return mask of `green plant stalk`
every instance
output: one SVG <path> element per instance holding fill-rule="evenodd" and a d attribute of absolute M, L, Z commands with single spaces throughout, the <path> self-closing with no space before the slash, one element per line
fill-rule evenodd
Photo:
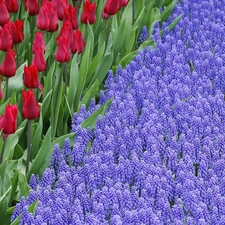
<path fill-rule="evenodd" d="M 62 85 L 64 70 L 66 69 L 67 63 L 62 63 L 62 65 L 59 81 L 58 83 L 56 96 L 55 103 L 55 109 L 53 114 L 52 129 L 53 133 L 52 131 L 52 140 L 55 136 L 57 124 L 58 114 L 57 112 L 59 104 L 59 95 L 61 91 L 60 91 L 63 85 Z"/>
<path fill-rule="evenodd" d="M 8 135 L 6 135 L 6 137 L 4 141 L 4 144 L 3 145 L 1 154 L 0 159 L 0 165 L 1 165 L 3 160 L 5 148 L 6 147 L 6 143 Z"/>
<path fill-rule="evenodd" d="M 32 124 L 33 120 L 28 120 L 27 127 L 27 154 L 26 169 L 26 174 L 28 173 L 29 169 L 29 165 L 31 152 L 32 136 Z"/>
<path fill-rule="evenodd" d="M 6 78 L 6 86 L 5 97 L 5 101 L 7 101 L 8 97 L 8 91 L 9 93 L 8 88 L 8 82 L 9 78 Z"/>
<path fill-rule="evenodd" d="M 110 32 L 111 22 L 111 16 L 109 16 L 107 21 L 107 25 L 106 38 L 106 43 L 105 47 L 107 50 L 108 41 Z"/>
<path fill-rule="evenodd" d="M 134 7 L 135 3 L 135 0 L 132 0 L 132 24 L 134 24 L 134 14 L 135 8 L 134 10 L 135 5 Z"/>
<path fill-rule="evenodd" d="M 67 96 L 67 92 L 68 82 L 68 69 L 67 71 L 68 67 L 67 65 L 69 64 L 65 63 L 65 67 L 63 73 L 65 85 L 64 93 L 66 97 Z"/>

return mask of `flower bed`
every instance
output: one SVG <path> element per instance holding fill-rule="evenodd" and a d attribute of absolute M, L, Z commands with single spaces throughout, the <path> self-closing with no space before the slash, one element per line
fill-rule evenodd
<path fill-rule="evenodd" d="M 75 113 L 72 123 L 72 132 L 76 132 L 76 138 L 74 146 L 70 150 L 69 139 L 65 140 L 64 148 L 60 152 L 59 145 L 55 147 L 50 166 L 44 173 L 42 179 L 32 176 L 30 183 L 32 189 L 29 196 L 17 205 L 12 217 L 12 221 L 20 214 L 20 224 L 119 224 L 225 224 L 225 112 L 224 93 L 225 89 L 224 68 L 224 29 L 224 13 L 221 9 L 224 5 L 225 1 L 194 1 L 184 0 L 181 5 L 177 6 L 173 14 L 173 19 L 181 14 L 185 15 L 171 33 L 166 27 L 162 38 L 156 26 L 153 37 L 157 44 L 156 50 L 149 48 L 138 54 L 135 58 L 125 69 L 119 68 L 115 76 L 110 71 L 106 81 L 106 91 L 101 93 L 99 105 L 91 103 L 87 113 L 85 105 L 81 108 L 80 113 Z M 99 117 L 94 130 L 81 128 L 82 122 L 93 112 L 113 96 L 113 101 L 104 118 Z M 172 21 L 172 17 L 163 27 Z"/>

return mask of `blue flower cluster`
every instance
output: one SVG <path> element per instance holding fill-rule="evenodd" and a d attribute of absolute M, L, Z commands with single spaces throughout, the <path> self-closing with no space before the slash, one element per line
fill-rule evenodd
<path fill-rule="evenodd" d="M 50 167 L 45 171 L 41 180 L 33 175 L 29 183 L 32 188 L 29 196 L 18 203 L 12 216 L 12 221 L 21 214 L 20 224 L 33 224 L 37 225 L 52 224 L 128 225 L 182 225 L 225 225 L 225 104 L 224 100 L 225 84 L 225 17 L 223 9 L 225 1 L 215 0 L 183 0 L 181 5 L 177 5 L 172 17 L 163 25 L 165 33 L 161 39 L 159 29 L 155 29 L 154 34 L 151 38 L 157 42 L 157 49 L 148 48 L 138 54 L 132 62 L 124 69 L 120 67 L 114 76 L 110 70 L 106 82 L 106 90 L 100 94 L 100 102 L 97 106 L 92 101 L 87 112 L 84 105 L 79 113 L 75 113 L 72 123 L 72 131 L 77 133 L 75 144 L 71 149 L 67 138 L 62 151 L 56 145 L 52 158 Z M 111 97 L 115 98 L 104 118 L 99 116 L 94 130 L 81 128 L 81 122 Z M 171 33 L 166 25 L 181 14 L 185 15 Z M 37 207 L 35 213 L 30 213 L 28 207 L 37 200 Z"/>

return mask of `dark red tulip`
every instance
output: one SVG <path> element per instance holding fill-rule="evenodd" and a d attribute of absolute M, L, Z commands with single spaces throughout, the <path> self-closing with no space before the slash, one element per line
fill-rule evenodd
<path fill-rule="evenodd" d="M 28 10 L 28 15 L 33 16 L 38 14 L 39 12 L 39 7 L 38 0 L 24 0 L 25 2 L 25 7 L 27 12 Z"/>
<path fill-rule="evenodd" d="M 69 21 L 65 21 L 67 22 L 63 22 L 63 24 L 59 34 L 57 38 L 60 37 L 64 36 L 67 37 L 68 37 L 69 45 L 70 46 L 72 46 L 73 38 L 73 34 L 72 23 Z"/>
<path fill-rule="evenodd" d="M 6 106 L 4 114 L 0 117 L 0 130 L 4 129 L 3 130 L 3 134 L 7 134 L 7 135 L 15 133 L 17 125 L 17 120 L 18 108 L 16 104 L 11 106 L 8 104 Z"/>
<path fill-rule="evenodd" d="M 81 17 L 81 22 L 85 24 L 90 23 L 88 24 L 92 24 L 95 23 L 96 19 L 96 3 L 92 4 L 89 0 L 86 0 L 84 4 L 83 11 Z"/>
<path fill-rule="evenodd" d="M 2 26 L 6 24 L 10 19 L 10 16 L 4 1 L 2 0 L 0 0 L 0 16 L 1 14 L 0 19 L 0 26 Z"/>
<path fill-rule="evenodd" d="M 7 8 L 9 13 L 16 13 L 18 10 L 19 9 L 18 0 L 5 0 L 5 4 Z"/>
<path fill-rule="evenodd" d="M 45 48 L 45 45 L 43 35 L 41 32 L 36 32 L 34 42 L 33 40 L 32 49 L 32 53 L 35 54 L 35 50 L 41 48 L 42 48 L 44 52 Z"/>
<path fill-rule="evenodd" d="M 32 90 L 28 90 L 27 92 L 24 90 L 22 90 L 23 105 L 22 110 L 23 117 L 27 119 L 27 120 L 31 120 L 39 118 L 40 114 L 40 107 L 37 102 L 34 96 L 34 94 Z"/>
<path fill-rule="evenodd" d="M 124 7 L 127 6 L 127 5 L 129 1 L 130 0 L 121 0 L 121 4 L 120 7 Z"/>
<path fill-rule="evenodd" d="M 15 75 L 16 71 L 16 65 L 14 57 L 15 57 L 16 52 L 14 51 L 11 50 L 13 49 L 8 49 L 8 50 L 6 54 L 5 58 L 2 63 L 0 69 L 0 74 L 1 74 L 6 77 L 11 77 Z"/>
<path fill-rule="evenodd" d="M 73 30 L 76 30 L 78 27 L 78 19 L 77 14 L 78 8 L 77 6 L 73 7 L 71 6 L 73 5 L 68 5 L 70 6 L 66 9 L 64 9 L 64 18 L 63 20 L 64 22 L 69 21 L 73 24 L 72 25 Z"/>
<path fill-rule="evenodd" d="M 62 21 L 63 21 L 64 15 L 64 10 L 68 8 L 68 0 L 58 0 L 53 2 L 53 6 L 55 6 L 57 10 L 58 19 Z"/>
<path fill-rule="evenodd" d="M 102 11 L 101 17 L 102 16 L 103 19 L 108 20 L 109 16 L 109 15 L 104 12 L 104 8 Z"/>
<path fill-rule="evenodd" d="M 11 34 L 13 41 L 14 44 L 21 43 L 23 41 L 24 37 L 23 28 L 24 22 L 20 20 L 16 20 L 15 22 L 9 21 L 10 29 Z"/>
<path fill-rule="evenodd" d="M 37 17 L 36 22 L 37 26 L 39 30 L 47 31 L 49 28 L 50 24 L 50 20 L 48 16 L 48 10 L 49 10 L 47 6 L 47 3 L 46 5 L 44 0 L 42 3 L 41 9 L 40 7 L 40 11 Z"/>
<path fill-rule="evenodd" d="M 59 36 L 58 38 L 57 36 L 56 42 L 58 47 L 56 52 L 55 54 L 55 58 L 57 61 L 62 63 L 67 62 L 70 60 L 70 48 L 69 37 L 67 36 Z"/>
<path fill-rule="evenodd" d="M 34 65 L 30 65 L 28 68 L 25 64 L 24 68 L 24 72 L 23 81 L 25 87 L 32 89 L 40 87 L 39 86 L 40 81 L 39 83 L 39 81 L 38 70 L 36 66 Z"/>
<path fill-rule="evenodd" d="M 8 22 L 7 24 L 5 24 L 0 32 L 0 50 L 5 51 L 9 50 L 8 49 L 13 47 L 13 41 L 12 36 L 10 30 L 10 26 Z"/>
<path fill-rule="evenodd" d="M 44 58 L 44 50 L 40 47 L 35 49 L 34 57 L 32 63 L 32 65 L 35 65 L 40 73 L 40 71 L 45 71 L 46 69 L 46 62 Z"/>
<path fill-rule="evenodd" d="M 71 51 L 74 55 L 77 51 L 79 55 L 81 53 L 82 53 L 83 50 L 85 46 L 85 43 L 82 37 L 82 35 L 81 31 L 77 29 L 74 33 L 73 42 L 72 49 L 71 47 Z"/>
<path fill-rule="evenodd" d="M 118 12 L 119 8 L 120 10 L 121 0 L 107 0 L 105 4 L 103 9 L 104 13 L 105 13 L 109 15 L 114 15 Z"/>
<path fill-rule="evenodd" d="M 58 17 L 56 9 L 53 6 L 51 2 L 48 2 L 49 7 L 48 8 L 48 17 L 50 21 L 50 26 L 49 24 L 48 32 L 54 32 L 58 30 Z"/>

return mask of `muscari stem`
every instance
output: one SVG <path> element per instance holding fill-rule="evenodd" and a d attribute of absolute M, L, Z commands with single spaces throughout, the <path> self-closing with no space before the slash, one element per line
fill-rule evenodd
<path fill-rule="evenodd" d="M 2 164 L 4 153 L 7 139 L 8 135 L 6 135 L 6 137 L 4 141 L 4 144 L 3 145 L 1 154 L 0 159 L 0 166 Z"/>
<path fill-rule="evenodd" d="M 28 120 L 27 127 L 27 154 L 26 169 L 26 175 L 28 172 L 29 168 L 30 156 L 31 152 L 32 136 L 32 121 L 34 120 Z"/>

